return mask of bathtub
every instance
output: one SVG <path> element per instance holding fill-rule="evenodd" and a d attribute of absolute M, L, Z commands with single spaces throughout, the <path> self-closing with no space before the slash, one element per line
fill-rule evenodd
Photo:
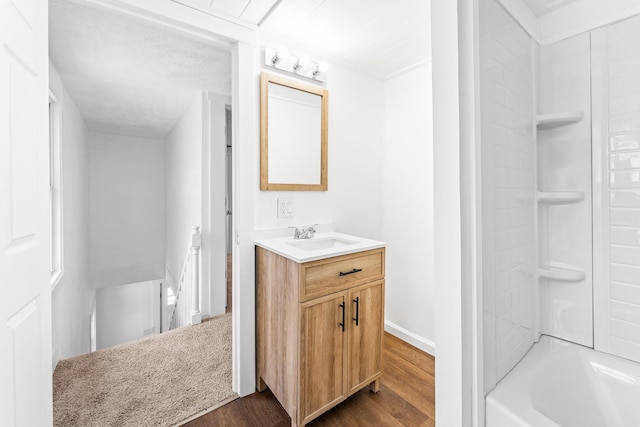
<path fill-rule="evenodd" d="M 532 426 L 537 427 L 559 426 L 566 427 L 613 427 L 640 426 L 640 364 L 551 337 L 542 336 L 515 368 L 486 396 L 486 427 Z"/>

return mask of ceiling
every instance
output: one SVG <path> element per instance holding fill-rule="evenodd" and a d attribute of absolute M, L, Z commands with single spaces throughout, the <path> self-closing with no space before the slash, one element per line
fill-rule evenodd
<path fill-rule="evenodd" d="M 165 137 L 203 89 L 225 95 L 231 94 L 231 55 L 228 51 L 116 12 L 63 0 L 51 0 L 49 5 L 50 57 L 66 88 L 77 105 L 88 128 L 95 130 L 142 137 Z"/>
<path fill-rule="evenodd" d="M 253 25 L 257 25 L 267 16 L 269 12 L 280 0 L 172 0 L 172 1 L 189 6 L 215 16 L 225 18 L 232 21 L 245 23 Z"/>
<path fill-rule="evenodd" d="M 382 79 L 387 79 L 426 61 L 431 58 L 430 39 L 430 6 L 427 0 L 282 0 L 272 12 L 261 26 L 261 30 L 309 47 L 316 51 L 326 53 L 359 70 Z"/>
<path fill-rule="evenodd" d="M 212 15 L 249 25 L 259 25 L 261 32 L 268 39 L 290 40 L 297 45 L 301 45 L 347 64 L 361 71 L 381 79 L 387 79 L 430 59 L 430 6 L 427 0 L 218 0 L 172 0 Z"/>
<path fill-rule="evenodd" d="M 137 136 L 165 137 L 201 90 L 206 90 L 226 95 L 231 93 L 231 55 L 227 50 L 116 12 L 68 0 L 50 0 L 50 55 L 67 89 L 78 106 L 89 128 Z M 367 74 L 385 80 L 430 60 L 430 4 L 425 0 L 171 0 L 233 22 L 260 29 L 261 35 L 307 47 L 312 51 L 326 54 L 328 59 L 335 59 Z M 578 0 L 520 0 L 537 17 L 565 6 Z"/>
<path fill-rule="evenodd" d="M 535 16 L 539 17 L 547 13 L 565 6 L 570 3 L 577 1 L 578 0 L 522 0 Z"/>

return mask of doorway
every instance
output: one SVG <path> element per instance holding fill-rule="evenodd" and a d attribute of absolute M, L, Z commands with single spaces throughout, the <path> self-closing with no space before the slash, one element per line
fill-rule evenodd
<path fill-rule="evenodd" d="M 206 173 L 199 150 L 204 150 L 206 126 L 201 112 L 205 107 L 205 94 L 220 94 L 231 100 L 231 46 L 208 42 L 181 31 L 143 21 L 126 13 L 64 0 L 50 0 L 50 59 L 64 89 L 65 104 L 77 106 L 75 139 L 82 140 L 88 154 L 79 160 L 65 163 L 65 167 L 83 167 L 73 179 L 88 183 L 90 196 L 77 202 L 88 215 L 89 226 L 82 233 L 90 239 L 68 243 L 81 245 L 83 252 L 96 255 L 84 266 L 73 265 L 74 260 L 68 259 L 68 277 L 74 281 L 80 270 L 89 272 L 67 289 L 83 287 L 82 291 L 96 294 L 98 289 L 157 280 L 178 282 L 192 227 L 196 225 L 205 227 L 205 216 L 198 206 L 205 204 L 200 198 L 205 190 L 204 176 L 224 194 L 227 190 L 225 172 L 216 179 Z M 75 304 L 70 313 L 58 309 L 54 301 L 53 322 L 63 326 L 71 316 L 89 319 L 90 304 Z M 226 287 L 224 272 L 225 233 L 219 234 L 222 279 L 216 280 L 224 298 Z M 90 349 L 90 344 L 85 342 L 73 349 L 64 348 L 66 340 L 61 340 L 61 355 L 66 358 Z M 75 295 L 59 293 L 52 298 L 74 299 Z M 222 228 L 226 206 L 219 206 Z M 71 217 L 68 212 L 77 208 L 70 203 L 64 216 Z M 152 324 L 140 329 L 141 333 L 151 330 Z M 220 123 L 226 122 L 224 105 Z M 68 114 L 65 119 L 70 127 L 72 122 Z M 100 165 L 100 174 L 91 166 Z M 203 284 L 213 282 L 203 277 Z M 211 305 L 203 302 L 203 309 Z"/>
<path fill-rule="evenodd" d="M 232 198 L 233 190 L 232 180 L 233 174 L 233 161 L 232 142 L 233 138 L 232 131 L 232 110 L 231 105 L 225 105 L 225 131 L 226 153 L 226 163 L 225 174 L 226 178 L 225 193 L 226 221 L 225 225 L 226 245 L 226 284 L 227 288 L 226 297 L 226 312 L 231 311 L 232 303 L 232 277 L 233 243 L 232 239 L 233 215 L 232 210 L 233 202 Z"/>

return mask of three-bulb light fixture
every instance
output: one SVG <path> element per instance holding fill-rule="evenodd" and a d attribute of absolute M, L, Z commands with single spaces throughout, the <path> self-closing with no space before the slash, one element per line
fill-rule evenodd
<path fill-rule="evenodd" d="M 283 47 L 276 49 L 265 47 L 265 65 L 272 67 L 318 81 L 324 82 L 329 65 L 325 62 L 317 62 L 311 61 L 308 55 L 295 56 L 290 54 L 287 48 Z"/>

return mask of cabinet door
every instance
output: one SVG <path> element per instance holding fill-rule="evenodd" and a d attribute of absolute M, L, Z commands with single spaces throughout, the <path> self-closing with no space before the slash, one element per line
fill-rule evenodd
<path fill-rule="evenodd" d="M 349 394 L 358 390 L 378 377 L 382 372 L 382 348 L 384 304 L 384 281 L 376 281 L 350 290 L 348 297 L 350 319 L 348 348 L 349 364 L 348 380 L 349 384 Z"/>
<path fill-rule="evenodd" d="M 301 416 L 299 423 L 320 413 L 331 407 L 346 397 L 346 388 L 344 370 L 346 364 L 345 355 L 348 322 L 346 300 L 346 292 L 335 294 L 310 301 L 301 305 L 300 378 L 300 402 Z"/>

